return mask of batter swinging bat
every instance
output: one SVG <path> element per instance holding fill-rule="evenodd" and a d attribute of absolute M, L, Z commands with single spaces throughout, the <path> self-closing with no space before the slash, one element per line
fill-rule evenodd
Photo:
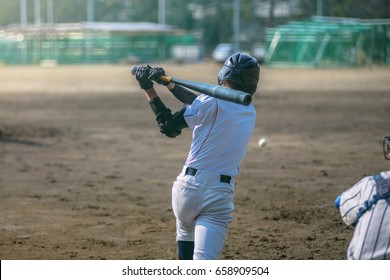
<path fill-rule="evenodd" d="M 178 84 L 190 89 L 203 93 L 210 96 L 232 102 L 244 105 L 249 105 L 252 100 L 252 96 L 249 94 L 242 91 L 232 89 L 223 87 L 222 86 L 192 81 L 179 79 L 167 76 L 160 76 L 159 78 L 164 81 Z M 131 74 L 135 75 L 138 67 L 133 65 L 131 68 Z"/>

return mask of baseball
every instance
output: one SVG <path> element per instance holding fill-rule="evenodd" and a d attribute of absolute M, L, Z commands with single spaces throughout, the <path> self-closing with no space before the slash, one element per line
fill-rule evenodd
<path fill-rule="evenodd" d="M 258 143 L 259 146 L 262 147 L 266 147 L 268 143 L 266 139 L 265 138 L 261 138 Z"/>

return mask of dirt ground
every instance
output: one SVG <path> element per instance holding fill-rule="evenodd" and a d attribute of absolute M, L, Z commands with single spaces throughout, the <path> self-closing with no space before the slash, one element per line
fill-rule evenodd
<path fill-rule="evenodd" d="M 160 134 L 148 104 L 135 79 L 130 75 L 128 66 L 97 65 L 80 67 L 66 66 L 49 68 L 29 67 L 0 67 L 0 259 L 110 259 L 114 260 L 159 259 L 176 259 L 175 226 L 170 197 L 172 183 L 180 171 L 189 149 L 191 134 L 189 129 L 176 139 L 169 139 Z M 257 125 L 236 181 L 234 218 L 221 258 L 242 260 L 259 259 L 345 259 L 347 247 L 354 229 L 345 226 L 333 205 L 336 195 L 366 176 L 389 168 L 390 164 L 383 159 L 381 143 L 382 136 L 389 132 L 390 108 L 390 68 L 324 70 L 302 69 L 274 69 L 263 67 L 258 92 L 253 102 L 257 110 Z M 164 64 L 167 73 L 178 78 L 215 83 L 220 64 L 208 63 L 185 65 Z M 175 111 L 182 106 L 165 88 L 158 86 L 162 99 Z M 261 149 L 257 143 L 260 138 L 268 138 L 269 146 Z"/>

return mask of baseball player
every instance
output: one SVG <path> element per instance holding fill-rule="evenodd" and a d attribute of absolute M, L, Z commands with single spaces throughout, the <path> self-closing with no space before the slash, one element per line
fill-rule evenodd
<path fill-rule="evenodd" d="M 180 260 L 201 259 L 218 259 L 222 250 L 232 218 L 235 178 L 239 172 L 241 162 L 246 151 L 249 140 L 255 127 L 256 113 L 254 105 L 245 106 L 222 100 L 203 94 L 197 95 L 177 84 L 165 82 L 159 79 L 160 75 L 165 75 L 165 71 L 159 67 L 142 66 L 136 71 L 135 76 L 145 93 L 156 119 L 161 132 L 167 136 L 173 138 L 180 135 L 182 129 L 187 128 L 193 130 L 191 147 L 184 165 L 172 188 L 172 205 L 174 214 L 176 218 L 176 239 L 178 247 L 178 256 Z M 235 53 L 226 60 L 218 75 L 218 84 L 226 87 L 244 91 L 253 95 L 256 91 L 260 73 L 260 67 L 256 59 L 243 53 Z M 184 105 L 182 109 L 172 114 L 170 109 L 166 107 L 153 87 L 153 81 L 165 85 Z"/>
<path fill-rule="evenodd" d="M 353 236 L 348 249 L 347 259 L 390 259 L 390 170 L 381 172 L 375 175 L 365 177 L 352 187 L 338 196 L 335 202 L 337 208 L 339 208 L 342 219 L 348 225 L 353 225 L 355 229 Z M 383 148 L 385 159 L 390 161 L 390 134 L 383 138 Z"/>

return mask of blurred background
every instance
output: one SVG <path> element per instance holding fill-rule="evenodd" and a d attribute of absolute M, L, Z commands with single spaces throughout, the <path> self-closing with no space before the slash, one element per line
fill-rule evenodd
<path fill-rule="evenodd" d="M 166 60 L 183 63 L 194 62 L 210 59 L 223 63 L 227 56 L 238 50 L 246 52 L 257 58 L 262 63 L 274 66 L 342 67 L 390 63 L 390 0 L 187 0 L 22 0 L 0 0 L 0 65 L 51 65 L 64 64 L 135 63 Z"/>
<path fill-rule="evenodd" d="M 154 116 L 136 79 L 130 75 L 130 65 L 150 63 L 162 67 L 169 73 L 182 79 L 214 83 L 225 57 L 238 50 L 248 52 L 263 63 L 258 91 L 252 100 L 257 112 L 256 126 L 237 183 L 235 216 L 221 259 L 344 259 L 353 229 L 343 225 L 333 201 L 338 194 L 367 174 L 376 174 L 388 166 L 383 157 L 381 137 L 389 132 L 390 109 L 390 0 L 85 0 L 0 0 L 0 259 L 177 259 L 170 189 L 186 157 L 191 140 L 191 131 L 187 130 L 173 142 L 159 132 Z M 158 91 L 168 108 L 182 109 L 183 104 L 162 86 Z M 259 138 L 267 138 L 267 149 L 258 147 Z"/>

